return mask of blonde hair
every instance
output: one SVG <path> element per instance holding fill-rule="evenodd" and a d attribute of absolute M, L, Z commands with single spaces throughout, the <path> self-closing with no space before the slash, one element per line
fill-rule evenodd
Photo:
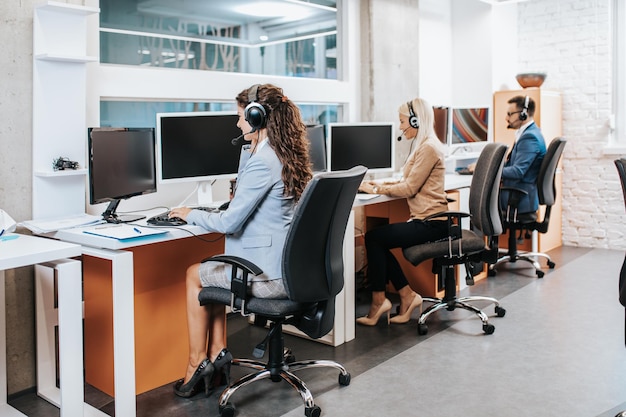
<path fill-rule="evenodd" d="M 434 138 L 440 143 L 434 128 L 434 112 L 432 107 L 426 100 L 419 98 L 415 98 L 410 102 L 414 113 L 417 117 L 419 121 L 419 128 L 415 139 L 417 143 L 421 143 L 427 138 Z M 410 117 L 409 103 L 407 101 L 399 106 L 398 111 L 401 114 Z"/>

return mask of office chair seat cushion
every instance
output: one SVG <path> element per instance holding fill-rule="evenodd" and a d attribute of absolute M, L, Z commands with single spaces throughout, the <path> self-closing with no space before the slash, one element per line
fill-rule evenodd
<path fill-rule="evenodd" d="M 279 318 L 289 316 L 310 310 L 316 303 L 303 303 L 297 302 L 287 299 L 273 299 L 259 298 L 250 296 L 246 304 L 246 308 L 247 312 L 261 315 L 270 318 Z M 232 292 L 228 289 L 213 287 L 204 287 L 199 294 L 198 298 L 201 305 L 214 304 L 221 304 L 230 306 Z M 235 308 L 241 308 L 241 300 L 237 299 L 235 303 Z"/>
<path fill-rule="evenodd" d="M 450 245 L 448 239 L 442 241 L 432 242 L 413 246 L 403 249 L 403 253 L 406 259 L 414 265 L 417 265 L 425 260 L 435 258 L 448 257 L 450 253 Z M 486 247 L 483 236 L 477 236 L 473 231 L 463 229 L 461 239 L 452 240 L 452 256 L 467 255 L 483 251 Z M 461 243 L 461 253 L 459 253 L 459 240 Z"/>

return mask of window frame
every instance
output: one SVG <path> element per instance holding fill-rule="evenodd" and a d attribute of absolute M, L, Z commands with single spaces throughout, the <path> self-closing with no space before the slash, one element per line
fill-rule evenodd
<path fill-rule="evenodd" d="M 622 0 L 611 0 L 612 48 L 612 55 L 613 59 L 612 66 L 613 75 L 612 80 L 613 87 L 612 108 L 612 113 L 610 123 L 610 130 L 608 143 L 603 153 L 610 154 L 622 154 L 626 153 L 626 3 Z"/>

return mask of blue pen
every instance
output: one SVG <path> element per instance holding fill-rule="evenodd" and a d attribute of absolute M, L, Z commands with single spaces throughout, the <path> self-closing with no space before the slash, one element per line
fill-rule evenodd
<path fill-rule="evenodd" d="M 140 229 L 139 231 L 139 229 L 135 227 L 136 228 L 133 228 L 134 231 L 140 234 L 142 233 Z"/>

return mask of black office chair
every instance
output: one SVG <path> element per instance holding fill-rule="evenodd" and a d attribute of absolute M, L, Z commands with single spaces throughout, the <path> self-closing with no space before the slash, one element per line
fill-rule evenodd
<path fill-rule="evenodd" d="M 625 337 L 625 345 L 626 343 L 626 256 L 625 258 L 620 272 L 619 283 L 619 300 L 621 304 L 625 307 L 625 329 L 624 333 Z M 626 205 L 626 158 L 614 160 L 619 175 L 623 193 L 624 201 Z M 626 417 L 626 410 L 617 414 L 615 417 Z"/>
<path fill-rule="evenodd" d="M 517 213 L 517 206 L 522 195 L 527 195 L 526 191 L 510 187 L 502 187 L 502 190 L 508 190 L 510 194 L 509 203 L 503 214 L 503 228 L 509 231 L 508 248 L 505 255 L 499 258 L 496 263 L 489 265 L 489 276 L 496 276 L 496 267 L 508 262 L 526 261 L 532 264 L 538 278 L 542 278 L 544 274 L 539 263 L 535 258 L 542 257 L 546 259 L 548 268 L 552 269 L 556 266 L 548 254 L 537 252 L 520 252 L 517 248 L 517 242 L 524 233 L 526 238 L 530 238 L 533 231 L 545 234 L 548 230 L 551 210 L 556 200 L 555 175 L 558 163 L 566 143 L 565 138 L 557 137 L 549 145 L 539 170 L 537 185 L 539 204 L 545 207 L 545 213 L 542 222 L 537 221 L 537 213 Z"/>
<path fill-rule="evenodd" d="M 619 300 L 622 305 L 626 308 L 626 256 L 624 261 L 620 272 L 619 283 Z M 626 203 L 626 158 L 622 158 L 614 161 L 619 174 L 625 205 Z M 626 309 L 625 310 L 625 345 L 626 343 Z"/>
<path fill-rule="evenodd" d="M 503 317 L 506 312 L 495 298 L 480 296 L 457 297 L 455 265 L 464 264 L 466 268 L 468 285 L 473 285 L 470 262 L 492 262 L 497 259 L 498 237 L 502 232 L 502 228 L 498 206 L 499 185 L 507 147 L 503 144 L 492 143 L 485 146 L 478 159 L 471 183 L 469 199 L 469 213 L 455 212 L 446 212 L 434 215 L 429 218 L 447 218 L 450 237 L 442 241 L 427 243 L 406 248 L 403 251 L 405 258 L 415 266 L 428 259 L 433 259 L 433 271 L 444 285 L 444 298 L 424 297 L 424 301 L 433 302 L 420 316 L 418 322 L 418 334 L 423 335 L 429 331 L 425 321 L 433 313 L 444 308 L 450 311 L 461 308 L 474 312 L 483 322 L 483 331 L 487 334 L 492 334 L 496 328 L 488 322 L 488 316 L 476 307 L 469 303 L 473 301 L 487 301 L 495 304 L 495 311 L 498 317 Z M 469 216 L 473 230 L 461 229 L 461 219 Z"/>
<path fill-rule="evenodd" d="M 282 326 L 290 323 L 311 338 L 321 338 L 333 328 L 335 309 L 335 298 L 344 286 L 343 241 L 347 223 L 358 187 L 366 172 L 365 167 L 356 167 L 346 171 L 321 173 L 314 176 L 306 188 L 298 204 L 287 237 L 283 254 L 283 280 L 289 299 L 266 299 L 253 297 L 246 292 L 249 274 L 259 275 L 262 271 L 258 267 L 244 259 L 223 255 L 216 256 L 203 261 L 217 261 L 230 263 L 234 268 L 231 290 L 213 287 L 203 288 L 199 296 L 200 304 L 225 304 L 244 315 L 254 314 L 256 323 L 271 322 L 267 338 L 255 349 L 254 356 L 260 358 L 264 353 L 264 344 L 268 341 L 269 357 L 267 363 L 254 360 L 234 359 L 233 365 L 249 367 L 259 371 L 243 377 L 226 388 L 221 395 L 219 401 L 220 416 L 234 416 L 235 407 L 228 400 L 238 389 L 258 380 L 269 378 L 275 382 L 285 380 L 299 392 L 304 402 L 306 417 L 319 416 L 322 410 L 315 404 L 311 393 L 302 380 L 295 375 L 293 371 L 315 367 L 332 367 L 340 371 L 339 384 L 350 385 L 350 375 L 342 365 L 331 361 L 294 361 L 293 355 L 285 355 Z M 240 277 L 236 277 L 235 269 L 239 271 Z"/>

